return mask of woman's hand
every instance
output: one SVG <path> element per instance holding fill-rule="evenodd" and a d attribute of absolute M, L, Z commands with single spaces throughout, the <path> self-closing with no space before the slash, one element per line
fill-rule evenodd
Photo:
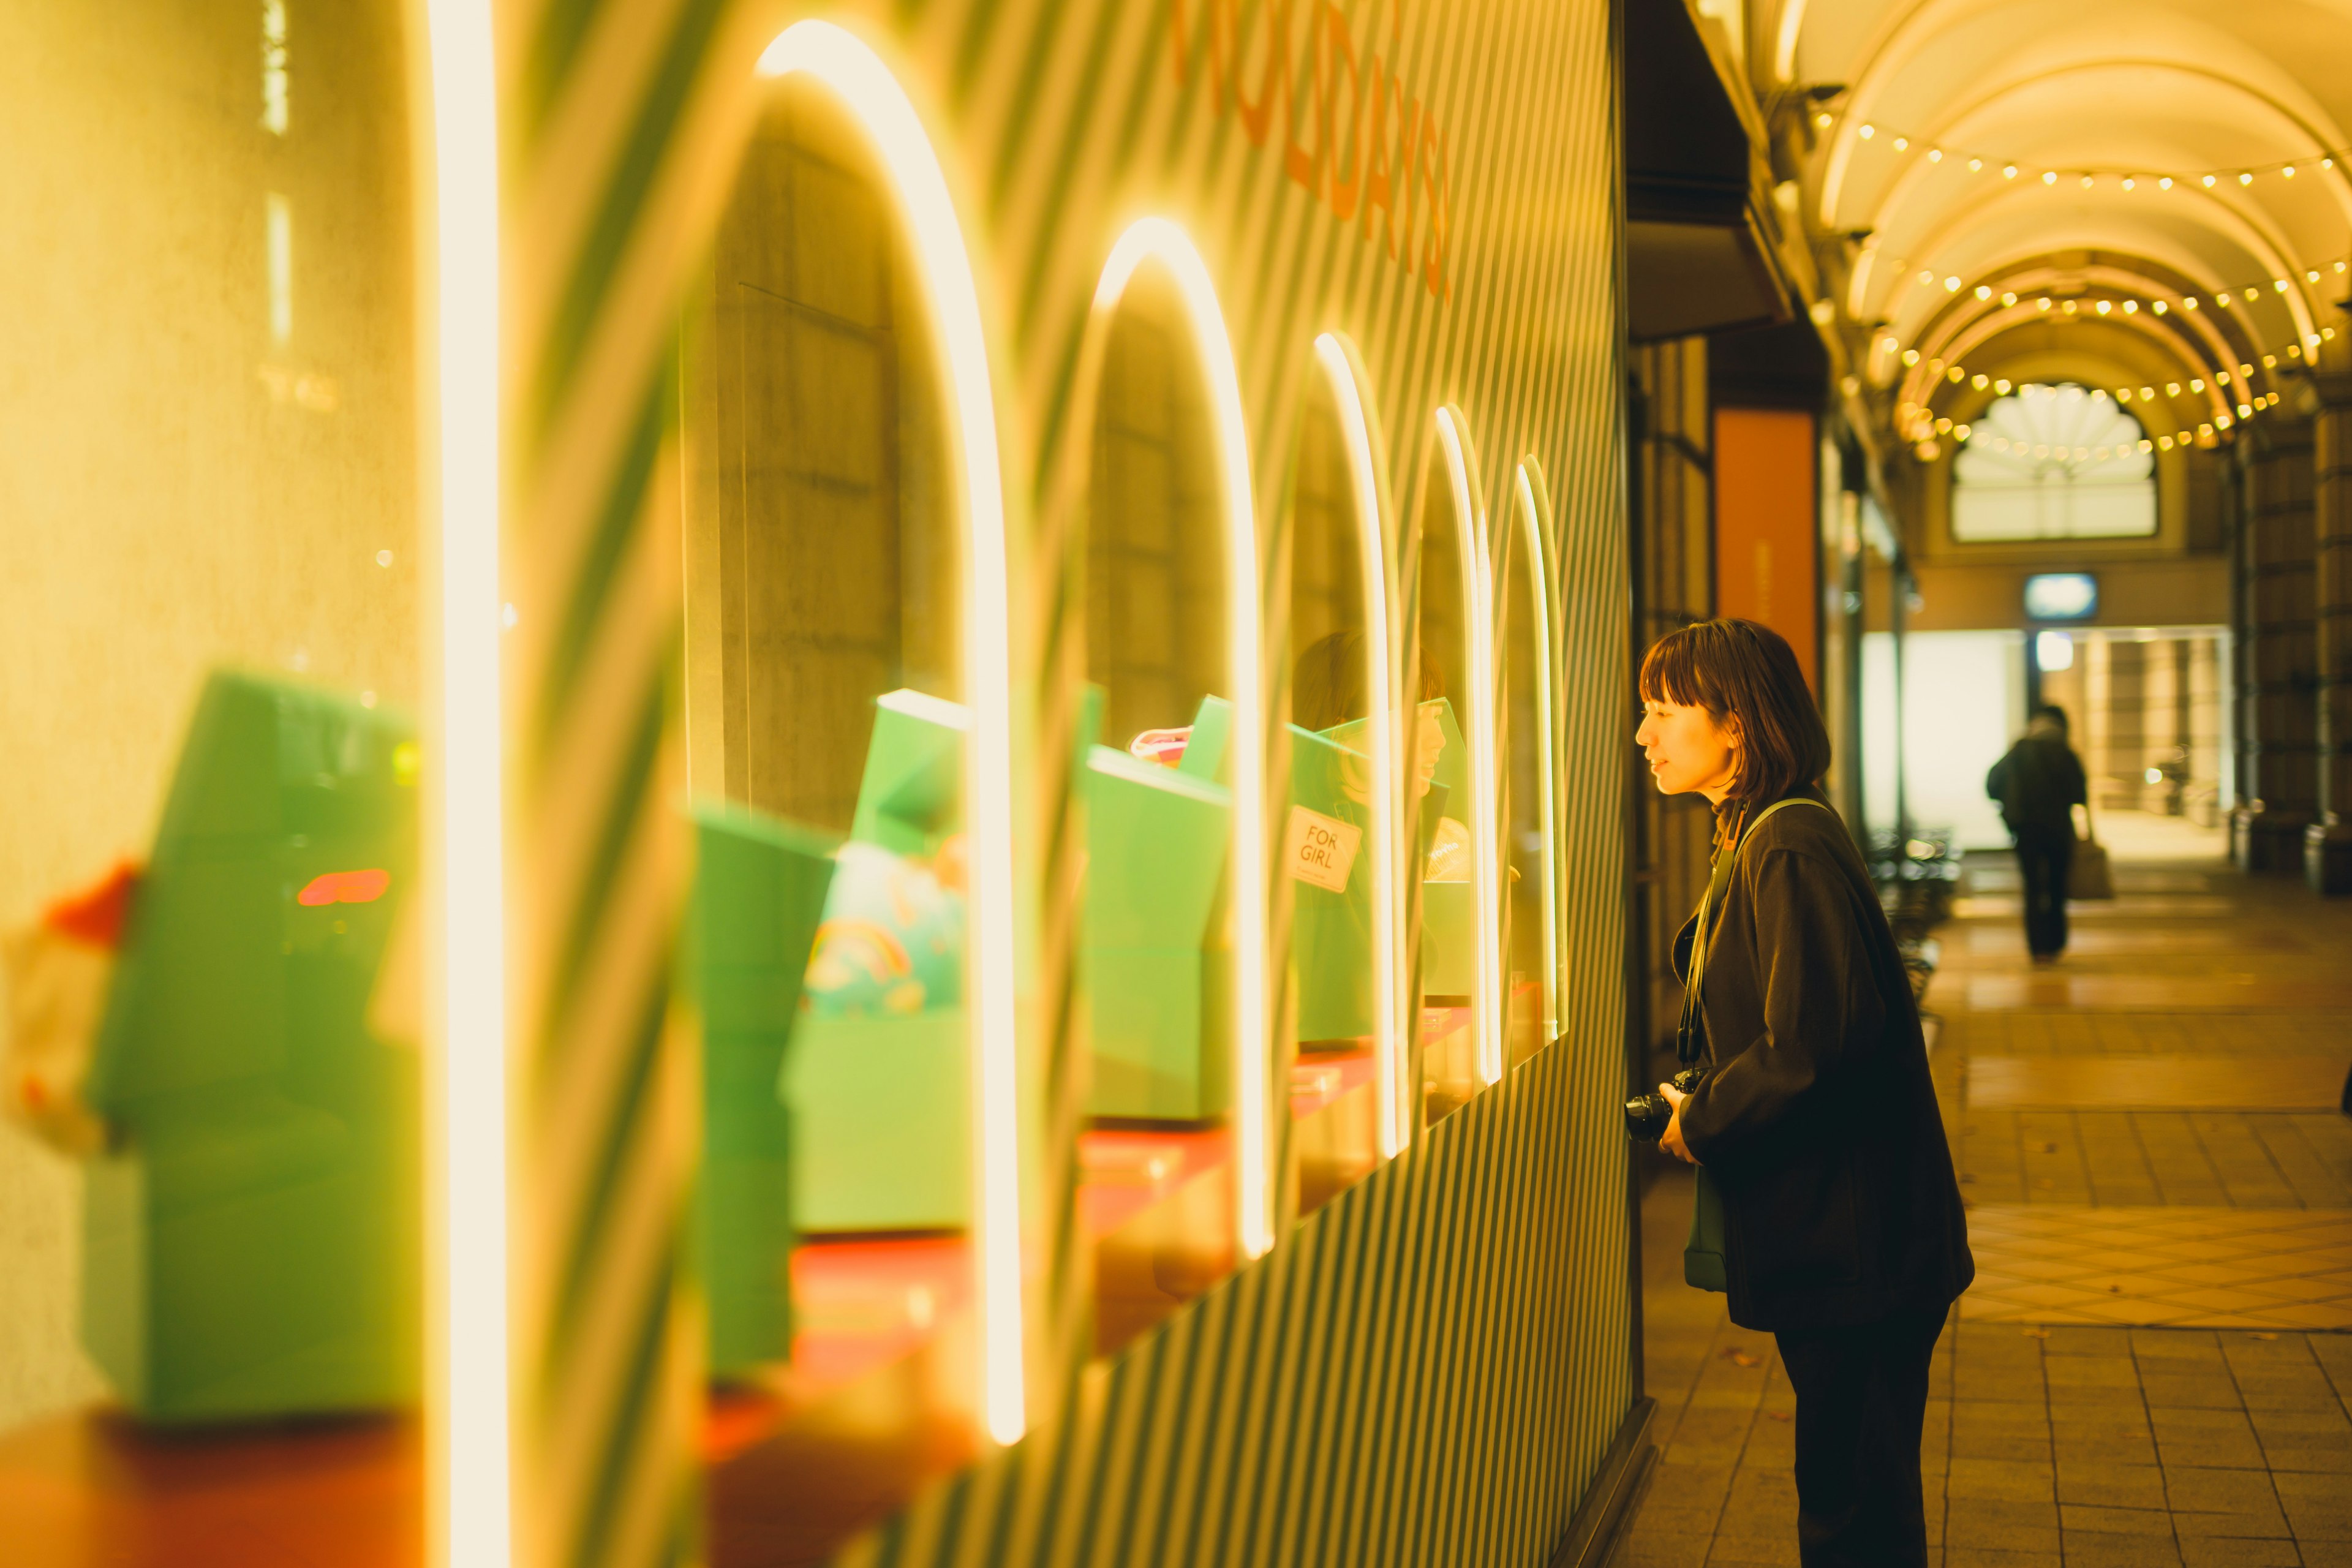
<path fill-rule="evenodd" d="M 1683 1138 L 1679 1113 L 1688 1096 L 1667 1083 L 1658 1085 L 1660 1093 L 1673 1108 L 1673 1114 L 1667 1128 L 1660 1139 L 1659 1147 L 1688 1163 L 1696 1164 L 1696 1160 Z"/>

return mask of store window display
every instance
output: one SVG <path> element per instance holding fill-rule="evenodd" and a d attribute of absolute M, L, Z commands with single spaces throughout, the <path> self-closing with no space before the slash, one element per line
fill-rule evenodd
<path fill-rule="evenodd" d="M 827 1442 L 839 1410 L 864 1405 L 886 1427 L 952 1431 L 969 1447 L 974 1392 L 944 1368 L 971 1352 L 974 1161 L 964 783 L 972 718 L 961 700 L 962 565 L 937 341 L 903 216 L 864 132 L 825 87 L 793 76 L 769 98 L 720 219 L 706 281 L 688 309 L 680 361 L 687 481 L 687 727 L 698 854 L 688 954 L 703 1033 L 704 1166 L 696 1198 L 719 1457 L 754 1474 L 780 1447 Z M 801 1518 L 820 1535 L 862 1523 L 866 1505 L 794 1493 Z M 883 1490 L 905 1490 L 954 1455 L 933 1452 Z M 721 1468 L 719 1500 L 740 1490 Z"/>
<path fill-rule="evenodd" d="M 1381 859 L 1381 791 L 1394 792 L 1375 763 L 1370 734 L 1375 703 L 1390 686 L 1386 637 L 1376 637 L 1370 585 L 1385 584 L 1377 519 L 1367 516 L 1339 385 L 1321 364 L 1307 383 L 1298 431 L 1291 498 L 1293 645 L 1291 806 L 1285 860 L 1293 902 L 1291 966 L 1297 1034 L 1290 1084 L 1298 1210 L 1307 1215 L 1367 1173 L 1391 1147 L 1393 1103 L 1384 1100 L 1381 1037 L 1387 1003 L 1384 956 L 1391 962 L 1398 925 L 1389 917 Z"/>
<path fill-rule="evenodd" d="M 1508 982 L 1505 1042 L 1507 1068 L 1528 1059 L 1556 1039 L 1561 984 L 1553 743 L 1554 634 L 1550 607 L 1551 578 L 1546 553 L 1549 502 L 1540 467 L 1531 456 L 1514 467 L 1507 506 L 1497 529 L 1501 736 L 1498 744 L 1508 918 L 1506 929 Z"/>
<path fill-rule="evenodd" d="M 1423 478 L 1418 557 L 1422 709 L 1415 736 L 1423 856 L 1420 1026 L 1423 1116 L 1434 1122 L 1500 1076 L 1506 994 L 1500 960 L 1509 910 L 1500 882 L 1492 557 L 1474 448 L 1460 411 L 1448 407 L 1434 415 Z"/>

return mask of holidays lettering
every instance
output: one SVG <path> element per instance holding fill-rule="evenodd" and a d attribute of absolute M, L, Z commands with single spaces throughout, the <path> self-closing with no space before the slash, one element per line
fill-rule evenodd
<path fill-rule="evenodd" d="M 1450 300 L 1450 162 L 1439 120 L 1375 50 L 1359 50 L 1342 10 L 1331 0 L 1257 0 L 1245 7 L 1245 0 L 1171 0 L 1171 58 L 1179 88 L 1190 86 L 1197 39 L 1218 113 L 1236 113 L 1253 145 L 1264 149 L 1278 130 L 1284 171 L 1341 224 L 1354 223 L 1360 241 L 1369 241 L 1377 224 L 1386 252 L 1440 300 Z M 1401 16 L 1394 11 L 1389 49 L 1396 50 Z"/>

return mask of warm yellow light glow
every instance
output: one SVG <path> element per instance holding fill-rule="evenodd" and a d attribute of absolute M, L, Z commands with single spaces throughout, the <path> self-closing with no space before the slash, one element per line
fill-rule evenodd
<path fill-rule="evenodd" d="M 273 191 L 266 194 L 266 262 L 271 340 L 282 345 L 290 340 L 293 312 L 292 222 L 289 199 L 284 194 Z"/>
<path fill-rule="evenodd" d="M 1518 465 L 1515 486 L 1526 560 L 1534 659 L 1535 747 L 1539 794 L 1538 826 L 1542 849 L 1542 885 L 1539 897 L 1542 923 L 1542 1041 L 1548 1046 L 1559 1037 L 1559 998 L 1561 980 L 1559 933 L 1559 898 L 1553 764 L 1552 652 L 1545 520 L 1549 509 L 1539 467 L 1532 454 Z"/>
<path fill-rule="evenodd" d="M 1495 653 L 1496 618 L 1492 548 L 1474 447 L 1458 408 L 1439 408 L 1435 421 L 1455 514 L 1455 531 L 1465 605 L 1465 738 L 1471 796 L 1469 827 L 1474 846 L 1474 899 L 1477 919 L 1477 963 L 1472 999 L 1477 1070 L 1482 1083 L 1494 1084 L 1503 1076 L 1504 995 L 1497 772 L 1496 754 L 1497 669 Z"/>
<path fill-rule="evenodd" d="M 500 1568 L 510 1560 L 507 1132 L 500 740 L 499 535 L 499 168 L 491 7 L 488 0 L 428 0 L 428 31 L 435 193 L 433 279 L 437 385 L 438 545 L 437 661 L 425 710 L 432 775 L 425 798 L 427 950 L 428 1281 L 428 1559 L 445 1568 Z"/>
<path fill-rule="evenodd" d="M 1235 363 L 1214 285 L 1197 249 L 1180 226 L 1151 216 L 1131 226 L 1113 247 L 1094 296 L 1097 331 L 1105 332 L 1134 271 L 1148 258 L 1165 268 L 1177 288 L 1200 360 L 1210 401 L 1224 516 L 1228 685 L 1233 707 L 1233 850 L 1236 1182 L 1236 1237 L 1244 1257 L 1260 1257 L 1274 1245 L 1274 1223 L 1268 1112 L 1271 1048 L 1266 1005 L 1268 988 L 1268 855 L 1264 809 L 1266 797 L 1263 651 L 1260 640 L 1262 586 L 1244 417 Z"/>
<path fill-rule="evenodd" d="M 865 129 L 901 202 L 923 290 L 945 360 L 964 535 L 964 685 L 973 721 L 965 770 L 970 878 L 968 980 L 976 1026 L 972 1064 L 975 1291 L 982 1352 L 982 1406 L 988 1433 L 1000 1445 L 1016 1442 L 1026 1429 L 1022 1278 L 1013 777 L 1008 564 L 993 396 L 977 289 L 952 196 L 928 133 L 904 89 L 866 44 L 837 25 L 811 19 L 787 27 L 762 52 L 757 71 L 772 79 L 804 72 L 832 90 Z"/>
<path fill-rule="evenodd" d="M 1398 1155 L 1410 1141 L 1409 1109 L 1412 1100 L 1404 1082 L 1407 1017 L 1400 958 L 1403 942 L 1398 895 L 1404 851 L 1399 835 L 1401 772 L 1397 736 L 1402 696 L 1395 668 L 1390 613 L 1388 521 L 1380 438 L 1351 344 L 1328 331 L 1315 339 L 1315 353 L 1332 392 L 1349 463 L 1360 542 L 1367 646 L 1370 787 L 1368 806 L 1371 830 L 1371 942 L 1375 985 L 1374 1032 L 1378 1147 L 1382 1159 Z"/>

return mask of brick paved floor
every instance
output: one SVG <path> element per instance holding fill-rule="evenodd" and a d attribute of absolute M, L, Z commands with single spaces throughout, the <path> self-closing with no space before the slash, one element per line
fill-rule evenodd
<path fill-rule="evenodd" d="M 1940 931 L 1944 963 L 1927 999 L 1944 1024 L 1933 1067 L 1965 1178 L 1980 1278 L 1937 1347 L 1924 1452 L 1932 1561 L 1942 1568 L 2342 1564 L 2352 1568 L 2352 1333 L 2308 1330 L 2352 1318 L 2352 1121 L 2266 1100 L 2264 1068 L 2286 1057 L 2335 1064 L 2352 1055 L 2352 910 L 2319 905 L 2291 882 L 2241 879 L 2215 862 L 2178 855 L 2116 865 L 2122 899 L 2076 910 L 2077 941 L 2056 971 L 2028 971 L 2003 866 L 1980 862 L 1954 921 Z M 1797 1563 L 1791 1453 L 1793 1401 L 1769 1337 L 1732 1327 L 1716 1298 L 1681 1285 L 1689 1178 L 1671 1170 L 1652 1185 L 1643 1204 L 1645 1361 L 1661 1454 L 1614 1568 Z M 2162 1099 L 2166 1078 L 2223 1085 L 2223 1100 L 2196 1109 L 2109 1109 L 2117 1100 Z M 2096 1056 L 2139 1075 L 2136 1085 L 2084 1088 L 2079 1059 Z M 2001 1058 L 1998 1106 L 1970 1101 L 1971 1060 Z M 2251 1062 L 2243 1079 L 2215 1074 L 2217 1058 Z"/>

